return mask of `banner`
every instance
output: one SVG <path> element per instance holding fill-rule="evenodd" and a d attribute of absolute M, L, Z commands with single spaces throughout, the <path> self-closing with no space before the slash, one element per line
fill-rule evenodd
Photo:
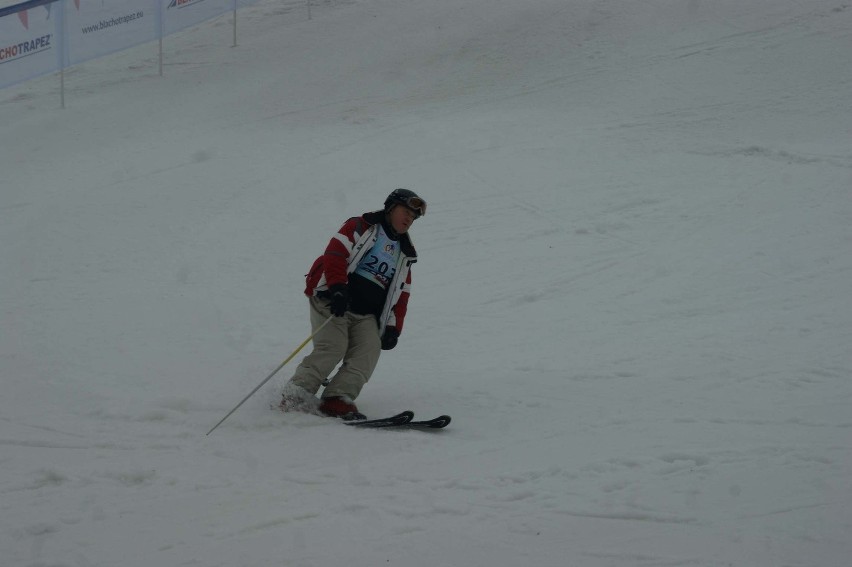
<path fill-rule="evenodd" d="M 159 38 L 158 0 L 110 0 L 106 2 L 99 0 L 80 0 L 66 7 L 65 16 L 65 26 L 68 49 L 67 53 L 66 66 L 76 64 Z"/>
<path fill-rule="evenodd" d="M 253 3 L 258 0 L 32 0 L 14 3 L 0 1 L 0 89 L 86 61 L 157 39 Z"/>
<path fill-rule="evenodd" d="M 164 34 L 167 35 L 208 20 L 235 9 L 235 0 L 164 0 Z"/>
<path fill-rule="evenodd" d="M 54 3 L 50 2 L 31 9 L 12 12 L 0 18 L 0 88 L 2 88 L 59 70 L 61 52 L 61 31 Z"/>

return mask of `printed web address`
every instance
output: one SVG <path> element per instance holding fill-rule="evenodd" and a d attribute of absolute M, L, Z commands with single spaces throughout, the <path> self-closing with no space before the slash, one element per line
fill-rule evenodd
<path fill-rule="evenodd" d="M 144 14 L 141 10 L 127 15 L 100 21 L 98 24 L 82 27 L 83 34 L 92 33 L 113 27 L 119 25 L 125 24 L 144 17 Z"/>

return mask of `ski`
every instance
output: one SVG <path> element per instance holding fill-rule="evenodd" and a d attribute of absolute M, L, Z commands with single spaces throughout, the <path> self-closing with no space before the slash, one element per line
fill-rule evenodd
<path fill-rule="evenodd" d="M 401 426 L 412 429 L 441 429 L 447 426 L 451 421 L 451 417 L 448 415 L 442 415 L 440 416 L 429 420 L 417 421 L 411 421 Z"/>
<path fill-rule="evenodd" d="M 374 428 L 385 428 L 408 429 L 426 430 L 431 429 L 441 429 L 447 426 L 451 421 L 451 417 L 447 415 L 443 415 L 429 420 L 413 421 L 414 414 L 410 411 L 406 411 L 396 415 L 384 418 L 362 421 L 349 421 L 344 424 L 355 427 Z"/>
<path fill-rule="evenodd" d="M 356 427 L 375 428 L 401 426 L 411 422 L 414 416 L 413 412 L 409 411 L 404 411 L 400 413 L 389 417 L 374 419 L 362 420 L 344 421 L 345 425 Z"/>
<path fill-rule="evenodd" d="M 355 420 L 343 421 L 343 424 L 353 427 L 366 428 L 382 428 L 415 429 L 420 430 L 441 429 L 445 428 L 451 421 L 450 415 L 442 415 L 433 419 L 414 421 L 414 412 L 406 410 L 395 415 L 382 418 L 361 420 Z M 279 406 L 274 408 L 279 410 L 286 411 Z"/>

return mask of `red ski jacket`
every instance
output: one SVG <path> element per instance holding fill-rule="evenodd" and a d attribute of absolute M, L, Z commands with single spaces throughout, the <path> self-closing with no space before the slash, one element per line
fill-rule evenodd
<path fill-rule="evenodd" d="M 348 283 L 348 275 L 355 270 L 362 257 L 371 249 L 379 235 L 379 226 L 384 215 L 384 211 L 375 211 L 348 219 L 329 242 L 323 255 L 316 259 L 306 277 L 305 296 L 312 297 L 334 285 Z M 417 255 L 408 234 L 402 234 L 399 239 L 401 252 L 396 270 L 387 290 L 387 297 L 381 314 L 378 319 L 380 335 L 388 327 L 394 327 L 401 333 L 408 303 L 411 286 L 411 265 L 417 261 Z"/>

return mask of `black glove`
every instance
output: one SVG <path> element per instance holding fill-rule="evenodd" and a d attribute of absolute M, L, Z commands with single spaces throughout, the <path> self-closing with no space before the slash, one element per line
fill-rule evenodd
<path fill-rule="evenodd" d="M 397 344 L 400 333 L 395 327 L 387 327 L 384 332 L 381 338 L 381 350 L 392 350 Z"/>
<path fill-rule="evenodd" d="M 330 297 L 330 310 L 333 315 L 337 317 L 341 317 L 344 316 L 348 306 L 349 299 L 348 286 L 345 284 L 332 285 L 329 289 Z"/>

